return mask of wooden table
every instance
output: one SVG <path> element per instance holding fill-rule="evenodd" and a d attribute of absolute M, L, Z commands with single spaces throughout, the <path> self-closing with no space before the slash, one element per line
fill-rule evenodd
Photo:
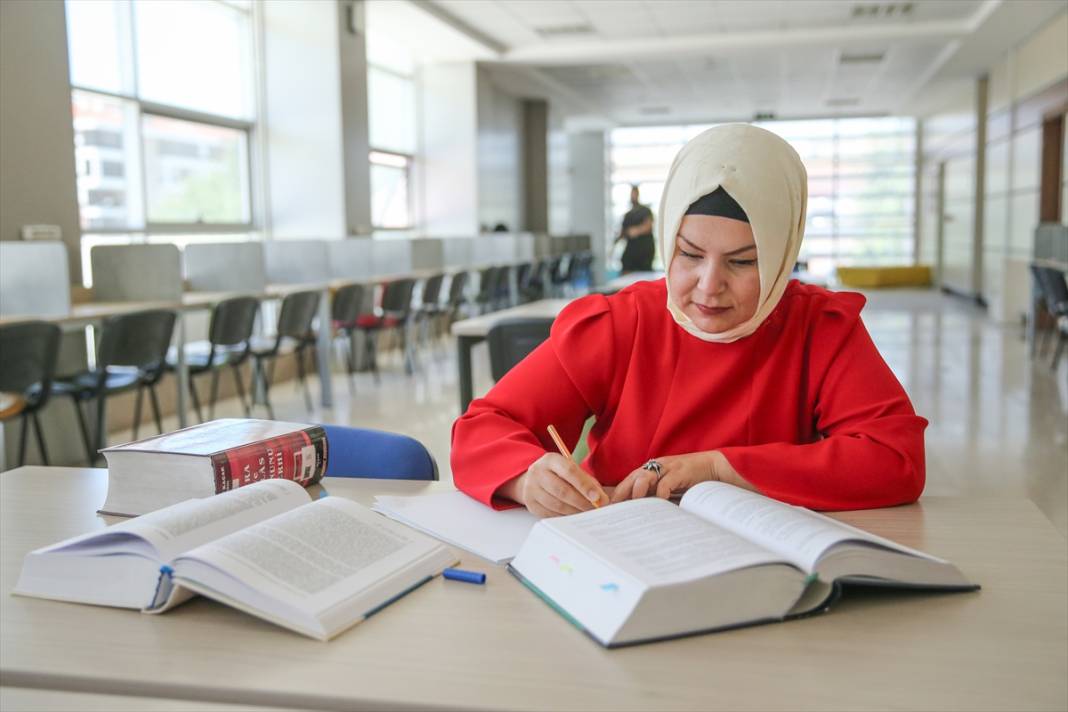
<path fill-rule="evenodd" d="M 7 419 L 19 414 L 25 408 L 26 402 L 22 395 L 14 393 L 4 392 L 0 392 L 0 420 Z M 0 459 L 0 463 L 2 463 L 3 459 Z M 3 443 L 0 443 L 1 448 Z"/>
<path fill-rule="evenodd" d="M 457 337 L 457 346 L 460 401 L 460 413 L 465 412 L 473 397 L 473 384 L 471 360 L 471 350 L 474 345 L 484 340 L 492 327 L 499 322 L 511 318 L 555 318 L 571 300 L 567 299 L 544 299 L 454 322 L 451 327 L 451 333 Z"/>
<path fill-rule="evenodd" d="M 641 281 L 652 281 L 661 279 L 665 276 L 663 271 L 640 271 L 622 274 L 610 280 L 596 289 L 595 291 L 608 294 L 612 294 Z"/>
<path fill-rule="evenodd" d="M 26 405 L 24 397 L 20 394 L 5 392 L 0 392 L 0 469 L 6 461 L 6 453 L 5 448 L 6 438 L 4 432 L 4 420 L 12 418 L 22 412 Z"/>
<path fill-rule="evenodd" d="M 6 687 L 316 709 L 459 707 L 474 709 L 777 709 L 1062 710 L 1068 705 L 1068 546 L 1030 501 L 1016 498 L 927 498 L 911 506 L 834 515 L 845 521 L 953 561 L 984 590 L 965 594 L 851 591 L 830 613 L 794 621 L 609 651 L 593 643 L 500 568 L 460 551 L 461 566 L 487 571 L 485 587 L 436 579 L 327 644 L 308 639 L 210 601 L 196 600 L 162 616 L 11 596 L 24 553 L 69 536 L 103 528 L 108 520 L 94 513 L 106 494 L 104 470 L 27 467 L 0 474 L 0 684 Z M 409 494 L 447 489 L 445 484 L 327 478 L 324 486 L 331 494 L 369 503 L 374 494 Z"/>
<path fill-rule="evenodd" d="M 185 359 L 186 332 L 185 314 L 192 311 L 207 310 L 222 300 L 238 296 L 253 296 L 260 300 L 284 298 L 286 294 L 296 291 L 309 290 L 320 291 L 322 295 L 318 314 L 321 323 L 330 324 L 329 293 L 340 281 L 310 284 L 270 285 L 260 292 L 186 292 L 179 301 L 149 301 L 89 302 L 73 304 L 67 314 L 48 316 L 11 316 L 0 318 L 0 325 L 38 319 L 67 328 L 97 323 L 107 318 L 152 309 L 168 309 L 176 311 L 178 317 L 175 324 L 176 365 L 175 370 L 177 387 L 176 406 L 179 427 L 186 427 L 187 421 L 189 371 Z M 328 331 L 319 338 L 317 353 L 322 405 L 327 408 L 333 406 L 333 398 L 329 356 L 330 336 Z"/>
<path fill-rule="evenodd" d="M 66 710 L 81 712 L 251 712 L 262 711 L 263 707 L 238 704 L 234 705 L 217 702 L 197 702 L 187 699 L 180 700 L 164 698 L 72 692 L 0 686 L 0 711 L 9 712 L 29 710 L 51 711 Z M 283 708 L 271 708 L 275 712 L 283 712 Z"/>

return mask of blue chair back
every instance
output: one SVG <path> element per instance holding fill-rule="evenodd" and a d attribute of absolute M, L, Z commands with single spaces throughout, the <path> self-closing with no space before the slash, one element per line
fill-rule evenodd
<path fill-rule="evenodd" d="M 419 441 L 404 435 L 375 430 L 334 425 L 323 425 L 328 445 L 328 455 L 325 476 L 417 480 L 439 480 L 436 462 L 429 452 Z"/>

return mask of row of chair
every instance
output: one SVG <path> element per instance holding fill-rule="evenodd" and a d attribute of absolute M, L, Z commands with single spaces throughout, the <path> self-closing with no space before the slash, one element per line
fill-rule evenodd
<path fill-rule="evenodd" d="M 156 386 L 166 372 L 177 369 L 178 352 L 170 346 L 177 317 L 173 310 L 154 309 L 109 317 L 103 321 L 93 366 L 84 372 L 58 379 L 54 377 L 60 342 L 60 328 L 44 322 L 26 322 L 0 327 L 0 390 L 23 396 L 22 421 L 18 458 L 20 466 L 25 461 L 27 438 L 32 425 L 43 462 L 49 462 L 38 414 L 53 393 L 72 399 L 88 462 L 93 465 L 106 442 L 106 399 L 135 390 L 133 436 L 137 439 L 146 393 L 157 430 L 162 432 L 162 418 Z M 513 305 L 512 279 L 519 302 L 571 294 L 588 284 L 592 255 L 586 252 L 482 270 L 474 305 L 468 303 L 469 272 L 439 273 L 426 277 L 416 298 L 417 279 L 398 278 L 377 286 L 372 312 L 364 310 L 368 290 L 376 287 L 355 282 L 338 288 L 332 297 L 330 329 L 348 345 L 346 364 L 350 379 L 357 369 L 356 334 L 364 334 L 364 360 L 377 383 L 379 377 L 377 361 L 378 335 L 388 329 L 398 333 L 407 373 L 414 371 L 414 342 L 428 340 L 431 328 L 445 333 L 449 323 L 471 307 L 482 312 Z M 296 291 L 283 296 L 274 333 L 268 337 L 253 334 L 261 302 L 254 296 L 239 296 L 218 301 L 211 310 L 207 341 L 188 343 L 184 355 L 189 375 L 189 394 L 198 420 L 204 420 L 197 378 L 210 373 L 208 418 L 213 418 L 221 372 L 230 369 L 237 395 L 247 417 L 260 398 L 269 418 L 275 418 L 270 392 L 278 356 L 293 355 L 306 404 L 312 410 L 312 399 L 307 380 L 306 357 L 315 354 L 317 339 L 314 324 L 321 294 L 316 291 Z M 247 395 L 240 369 L 251 360 L 252 376 Z M 87 412 L 95 411 L 95 432 L 89 427 Z"/>
<path fill-rule="evenodd" d="M 592 277 L 593 254 L 587 251 L 555 256 L 513 265 L 490 266 L 481 270 L 478 293 L 475 300 L 480 312 L 484 313 L 511 306 L 516 302 L 523 303 L 545 298 L 571 296 L 588 290 Z M 513 299 L 513 281 L 516 295 Z"/>
<path fill-rule="evenodd" d="M 1037 354 L 1044 354 L 1048 347 L 1049 334 L 1054 331 L 1057 336 L 1057 344 L 1051 362 L 1051 368 L 1056 368 L 1068 342 L 1068 283 L 1064 272 L 1047 266 L 1032 264 L 1030 270 L 1043 305 L 1053 321 L 1052 329 L 1047 330 L 1036 350 Z"/>
<path fill-rule="evenodd" d="M 106 398 L 136 389 L 132 436 L 137 439 L 146 391 L 157 430 L 162 433 L 162 415 L 155 387 L 166 372 L 177 369 L 177 352 L 170 346 L 177 316 L 173 310 L 153 309 L 108 317 L 102 323 L 93 368 L 69 377 L 54 379 L 61 333 L 57 325 L 36 321 L 0 326 L 0 391 L 16 394 L 22 398 L 18 464 L 25 463 L 27 439 L 31 427 L 43 462 L 48 465 L 48 453 L 38 415 L 53 394 L 72 398 L 88 462 L 93 465 L 106 439 Z M 269 417 L 275 418 L 270 393 L 277 356 L 294 354 L 297 373 L 309 410 L 313 407 L 305 365 L 305 353 L 314 347 L 316 336 L 312 328 L 320 297 L 317 291 L 297 291 L 283 296 L 274 335 L 261 337 L 253 334 L 260 303 L 256 297 L 240 296 L 222 300 L 212 308 L 206 341 L 190 343 L 184 353 L 189 375 L 189 392 L 198 420 L 204 420 L 196 377 L 211 373 L 208 419 L 213 418 L 221 371 L 229 369 L 244 412 L 248 417 L 258 392 Z M 349 284 L 338 290 L 331 305 L 334 330 L 350 336 L 359 331 L 367 332 L 368 358 L 377 379 L 374 334 L 381 329 L 408 322 L 414 279 L 399 279 L 386 284 L 375 314 L 362 314 L 365 285 Z M 445 274 L 430 278 L 424 291 L 424 304 L 416 311 L 420 318 L 438 318 L 460 303 L 467 273 L 461 273 L 453 279 L 448 305 L 439 305 L 437 295 Z M 247 399 L 240 369 L 251 359 L 252 365 L 251 398 Z M 95 410 L 95 433 L 88 426 L 86 410 Z M 356 369 L 351 349 L 348 360 L 350 373 Z"/>
<path fill-rule="evenodd" d="M 37 414 L 52 395 L 68 396 L 73 402 L 88 462 L 93 465 L 106 439 L 106 400 L 112 396 L 136 390 L 132 436 L 137 439 L 146 391 L 158 432 L 164 431 L 156 386 L 166 372 L 177 369 L 178 353 L 170 347 L 177 315 L 172 309 L 153 309 L 112 316 L 103 321 L 93 367 L 69 377 L 54 378 L 60 343 L 60 327 L 39 320 L 0 326 L 0 390 L 20 395 L 24 401 L 18 460 L 19 465 L 25 462 L 27 432 L 32 424 L 43 463 L 48 464 L 48 454 Z M 212 310 L 207 341 L 188 344 L 184 354 L 189 374 L 189 390 L 198 419 L 204 421 L 195 376 L 211 372 L 210 398 L 211 418 L 217 398 L 220 371 L 230 367 L 245 414 L 250 415 L 250 405 L 246 403 L 240 368 L 250 357 L 254 360 L 252 389 L 260 386 L 269 415 L 274 418 L 268 394 L 274 361 L 290 342 L 298 355 L 298 373 L 309 398 L 299 352 L 307 345 L 304 338 L 316 313 L 319 296 L 317 292 L 294 292 L 283 299 L 276 334 L 269 338 L 255 338 L 252 333 L 260 302 L 255 297 L 236 297 L 219 301 Z M 85 410 L 95 409 L 95 432 L 90 431 Z"/>

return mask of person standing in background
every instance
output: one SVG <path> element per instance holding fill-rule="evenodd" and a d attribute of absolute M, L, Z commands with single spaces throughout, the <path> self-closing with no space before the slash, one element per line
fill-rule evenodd
<path fill-rule="evenodd" d="M 616 241 L 625 240 L 626 244 L 622 257 L 622 273 L 651 271 L 655 252 L 655 243 L 653 235 L 653 213 L 649 207 L 640 203 L 639 189 L 637 185 L 633 185 L 630 193 L 631 208 L 624 216 L 620 233 Z"/>

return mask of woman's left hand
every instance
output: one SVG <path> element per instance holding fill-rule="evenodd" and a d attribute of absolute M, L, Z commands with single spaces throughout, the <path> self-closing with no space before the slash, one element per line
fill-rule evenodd
<path fill-rule="evenodd" d="M 661 475 L 658 483 L 656 472 L 640 468 L 633 471 L 617 485 L 611 495 L 611 503 L 650 496 L 656 496 L 667 500 L 673 494 L 684 492 L 694 485 L 707 481 L 720 481 L 752 490 L 756 489 L 737 473 L 724 456 L 718 450 L 679 455 L 658 457 L 654 459 L 661 464 Z"/>

